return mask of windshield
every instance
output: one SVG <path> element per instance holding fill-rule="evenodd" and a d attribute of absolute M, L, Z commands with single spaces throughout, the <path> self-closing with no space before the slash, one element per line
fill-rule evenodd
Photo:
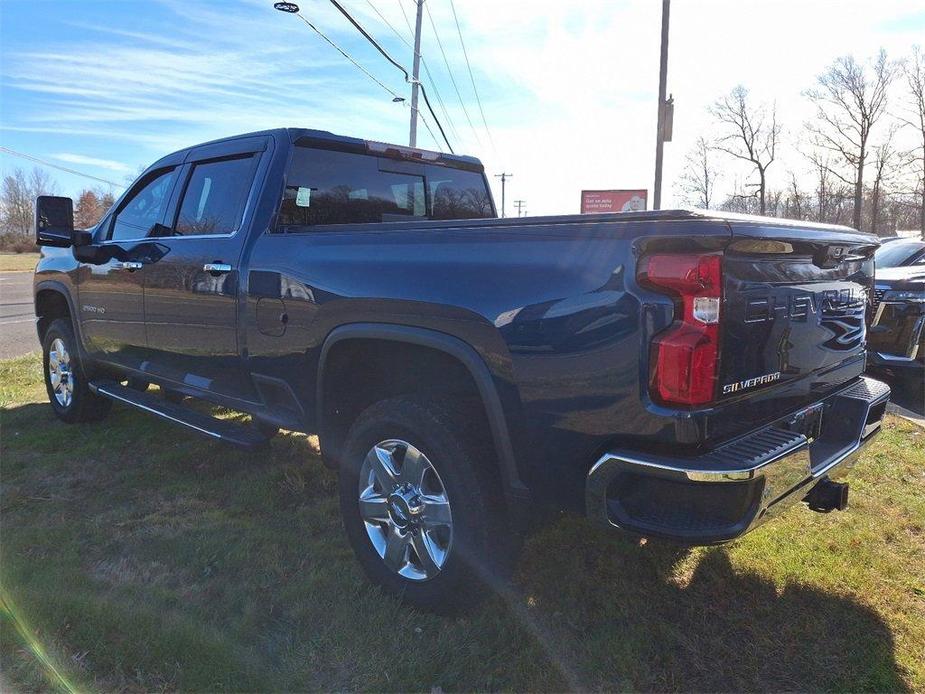
<path fill-rule="evenodd" d="M 280 216 L 280 225 L 320 225 L 385 222 L 406 219 L 456 219 L 489 218 L 495 216 L 483 173 L 419 162 L 398 161 L 372 155 L 316 149 L 296 146 L 287 176 Z"/>
<path fill-rule="evenodd" d="M 908 241 L 896 241 L 882 245 L 875 253 L 876 268 L 885 268 L 898 267 L 904 264 L 912 257 L 925 248 L 925 242 Z"/>

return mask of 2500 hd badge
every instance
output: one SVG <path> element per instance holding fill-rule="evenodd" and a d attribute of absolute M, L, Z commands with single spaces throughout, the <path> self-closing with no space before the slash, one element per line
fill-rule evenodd
<path fill-rule="evenodd" d="M 762 385 L 776 381 L 780 379 L 781 374 L 779 371 L 773 373 L 724 385 L 722 391 L 724 395 L 733 393 L 759 385 Z"/>

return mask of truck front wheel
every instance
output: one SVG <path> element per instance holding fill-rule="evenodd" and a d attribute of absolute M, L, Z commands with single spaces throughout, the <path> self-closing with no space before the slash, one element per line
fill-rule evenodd
<path fill-rule="evenodd" d="M 81 363 L 76 341 L 70 321 L 66 319 L 55 319 L 48 328 L 43 339 L 43 363 L 46 388 L 49 400 L 57 417 L 68 423 L 95 421 L 104 417 L 111 410 L 112 401 L 93 393 L 88 386 L 88 382 Z"/>
<path fill-rule="evenodd" d="M 463 423 L 434 402 L 397 398 L 377 403 L 363 412 L 352 426 L 346 438 L 339 474 L 340 506 L 347 535 L 360 564 L 371 580 L 408 603 L 428 611 L 449 612 L 473 604 L 485 591 L 478 587 L 496 572 L 502 551 L 499 495 L 486 471 L 470 450 L 472 442 L 465 439 Z"/>

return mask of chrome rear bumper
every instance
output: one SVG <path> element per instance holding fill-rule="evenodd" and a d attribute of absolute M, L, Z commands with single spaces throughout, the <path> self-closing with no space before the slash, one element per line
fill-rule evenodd
<path fill-rule="evenodd" d="M 684 459 L 616 450 L 604 454 L 591 469 L 586 480 L 586 508 L 588 516 L 611 526 L 644 535 L 662 537 L 691 544 L 711 544 L 727 541 L 742 535 L 787 506 L 802 499 L 822 477 L 839 478 L 849 470 L 859 454 L 878 432 L 891 391 L 885 383 L 863 376 L 856 383 L 816 405 L 785 417 L 769 426 L 702 455 Z"/>

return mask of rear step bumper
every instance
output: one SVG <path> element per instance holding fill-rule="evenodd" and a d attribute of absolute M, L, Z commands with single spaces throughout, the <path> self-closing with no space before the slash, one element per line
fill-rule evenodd
<path fill-rule="evenodd" d="M 136 390 L 113 381 L 93 381 L 88 384 L 91 390 L 100 395 L 136 408 L 188 428 L 200 434 L 241 448 L 250 449 L 264 445 L 267 440 L 264 435 L 243 425 L 209 416 L 179 404 L 175 404 L 153 394 Z"/>
<path fill-rule="evenodd" d="M 609 451 L 597 461 L 588 474 L 586 484 L 586 509 L 589 517 L 621 530 L 692 544 L 714 544 L 736 539 L 796 501 L 802 500 L 820 480 L 841 478 L 879 431 L 891 389 L 886 384 L 865 376 L 844 390 L 811 407 L 788 416 L 760 430 L 701 455 L 684 459 L 622 450 Z"/>

